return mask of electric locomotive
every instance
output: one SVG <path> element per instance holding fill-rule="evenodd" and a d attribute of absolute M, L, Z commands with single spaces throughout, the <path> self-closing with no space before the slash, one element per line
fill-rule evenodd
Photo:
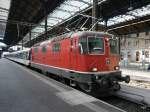
<path fill-rule="evenodd" d="M 31 48 L 31 55 L 30 66 L 40 69 L 46 73 L 50 73 L 59 77 L 65 81 L 67 83 L 78 86 L 84 90 L 88 92 L 95 91 L 110 91 L 119 90 L 120 86 L 118 82 L 125 81 L 127 84 L 130 80 L 129 76 L 122 77 L 120 69 L 119 71 L 119 57 L 120 59 L 119 52 L 118 39 L 112 35 L 106 33 L 100 32 L 86 31 L 82 31 L 80 32 L 71 32 L 57 37 L 41 43 L 37 44 Z"/>

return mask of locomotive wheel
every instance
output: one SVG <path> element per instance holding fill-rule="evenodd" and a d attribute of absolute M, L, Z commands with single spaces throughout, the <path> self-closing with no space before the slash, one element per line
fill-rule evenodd
<path fill-rule="evenodd" d="M 65 78 L 63 78 L 62 77 L 61 82 L 67 85 L 70 85 L 70 80 Z"/>
<path fill-rule="evenodd" d="M 92 86 L 87 84 L 78 84 L 80 88 L 84 91 L 88 93 L 91 93 L 92 91 Z"/>
<path fill-rule="evenodd" d="M 42 69 L 41 71 L 43 73 L 41 74 L 48 75 L 46 71 Z"/>
<path fill-rule="evenodd" d="M 120 90 L 120 88 L 121 88 L 119 83 L 115 83 L 113 86 L 113 90 L 116 91 Z"/>

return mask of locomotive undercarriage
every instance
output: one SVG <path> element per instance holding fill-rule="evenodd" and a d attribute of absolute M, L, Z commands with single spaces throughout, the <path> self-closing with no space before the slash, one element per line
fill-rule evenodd
<path fill-rule="evenodd" d="M 122 77 L 121 75 L 121 71 L 117 71 L 115 72 L 111 72 L 99 74 L 91 74 L 92 78 L 91 76 L 91 82 L 83 83 L 82 83 L 79 85 L 81 88 L 87 92 L 99 92 L 101 93 L 112 92 L 120 90 L 120 86 L 119 82 L 126 81 L 124 82 L 129 83 L 130 79 L 130 77 L 128 76 Z"/>
<path fill-rule="evenodd" d="M 59 77 L 63 79 L 64 82 L 67 82 L 68 85 L 74 86 L 78 86 L 83 90 L 87 92 L 101 92 L 105 93 L 107 92 L 118 91 L 120 89 L 120 85 L 119 82 L 124 81 L 127 83 L 130 81 L 130 77 L 129 76 L 123 77 L 122 78 L 121 71 L 105 72 L 87 72 L 87 75 L 84 71 L 83 73 L 81 72 L 70 71 L 65 69 L 66 70 L 59 68 L 54 68 L 49 66 L 33 63 L 31 63 L 31 66 L 37 68 L 46 72 L 54 74 Z"/>

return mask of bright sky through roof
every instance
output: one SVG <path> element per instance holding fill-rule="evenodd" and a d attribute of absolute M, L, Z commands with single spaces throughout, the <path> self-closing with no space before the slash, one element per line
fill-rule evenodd
<path fill-rule="evenodd" d="M 0 43 L 0 47 L 6 47 L 6 44 L 5 44 L 1 42 Z"/>
<path fill-rule="evenodd" d="M 10 5 L 10 0 L 0 0 L 0 7 L 4 8 L 9 9 Z"/>
<path fill-rule="evenodd" d="M 0 0 L 0 19 L 5 20 L 7 20 L 9 11 L 6 11 L 9 10 L 10 6 L 10 1 L 12 0 Z M 0 35 L 3 35 L 0 37 L 1 39 L 4 35 L 6 26 L 6 23 L 0 23 Z M 5 8 L 6 10 L 4 10 Z"/>

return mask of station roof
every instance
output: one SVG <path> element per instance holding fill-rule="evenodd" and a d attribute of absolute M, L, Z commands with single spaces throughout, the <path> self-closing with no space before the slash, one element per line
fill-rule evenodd
<path fill-rule="evenodd" d="M 11 3 L 10 10 L 7 22 L 6 30 L 5 34 L 4 41 L 6 44 L 11 45 L 15 44 L 24 37 L 27 32 L 29 32 L 29 30 L 38 24 L 45 16 L 46 15 L 51 12 L 65 0 L 11 0 Z"/>
<path fill-rule="evenodd" d="M 6 21 L 8 17 L 9 10 L 10 4 L 10 0 L 0 0 L 0 41 L 2 41 L 5 33 L 6 24 L 7 23 L 2 21 Z"/>
<path fill-rule="evenodd" d="M 7 44 L 14 44 L 20 40 L 25 36 L 26 40 L 27 40 L 29 35 L 28 33 L 30 29 L 29 25 L 32 25 L 32 39 L 33 39 L 42 34 L 44 34 L 44 20 L 42 20 L 44 17 L 44 8 L 41 4 L 40 0 L 32 0 L 32 2 L 28 0 L 25 1 L 29 1 L 28 2 L 16 0 L 12 0 L 8 22 L 12 20 L 18 21 L 19 22 L 23 22 L 24 24 L 23 23 L 20 29 L 18 29 L 16 24 L 8 23 L 7 26 L 4 41 Z M 118 26 L 118 24 L 123 24 L 121 23 L 137 20 L 146 16 L 147 16 L 148 19 L 150 16 L 150 4 L 149 6 L 150 1 L 148 0 L 99 0 L 98 4 L 99 4 L 98 10 L 99 14 L 97 19 L 99 20 L 98 22 L 99 26 L 103 26 L 105 25 L 104 20 L 108 20 L 107 24 L 108 28 L 113 28 Z M 54 29 L 58 26 L 62 26 L 64 30 L 60 29 L 62 31 L 69 30 L 71 29 L 67 29 L 66 25 L 74 23 L 77 25 L 78 24 L 82 25 L 86 21 L 89 16 L 90 19 L 92 10 L 92 4 L 93 0 L 52 0 L 54 1 L 49 0 L 49 4 L 47 4 L 48 7 L 52 7 L 48 10 L 49 15 L 48 16 L 48 27 L 49 31 Z M 81 22 L 76 23 L 76 20 L 81 20 Z M 17 38 L 18 33 L 18 31 L 20 36 L 18 37 Z M 87 25 L 90 26 L 90 23 Z M 55 29 L 56 33 L 58 32 Z M 80 28 L 82 27 L 81 25 Z M 123 29 L 122 32 L 124 31 Z"/>

